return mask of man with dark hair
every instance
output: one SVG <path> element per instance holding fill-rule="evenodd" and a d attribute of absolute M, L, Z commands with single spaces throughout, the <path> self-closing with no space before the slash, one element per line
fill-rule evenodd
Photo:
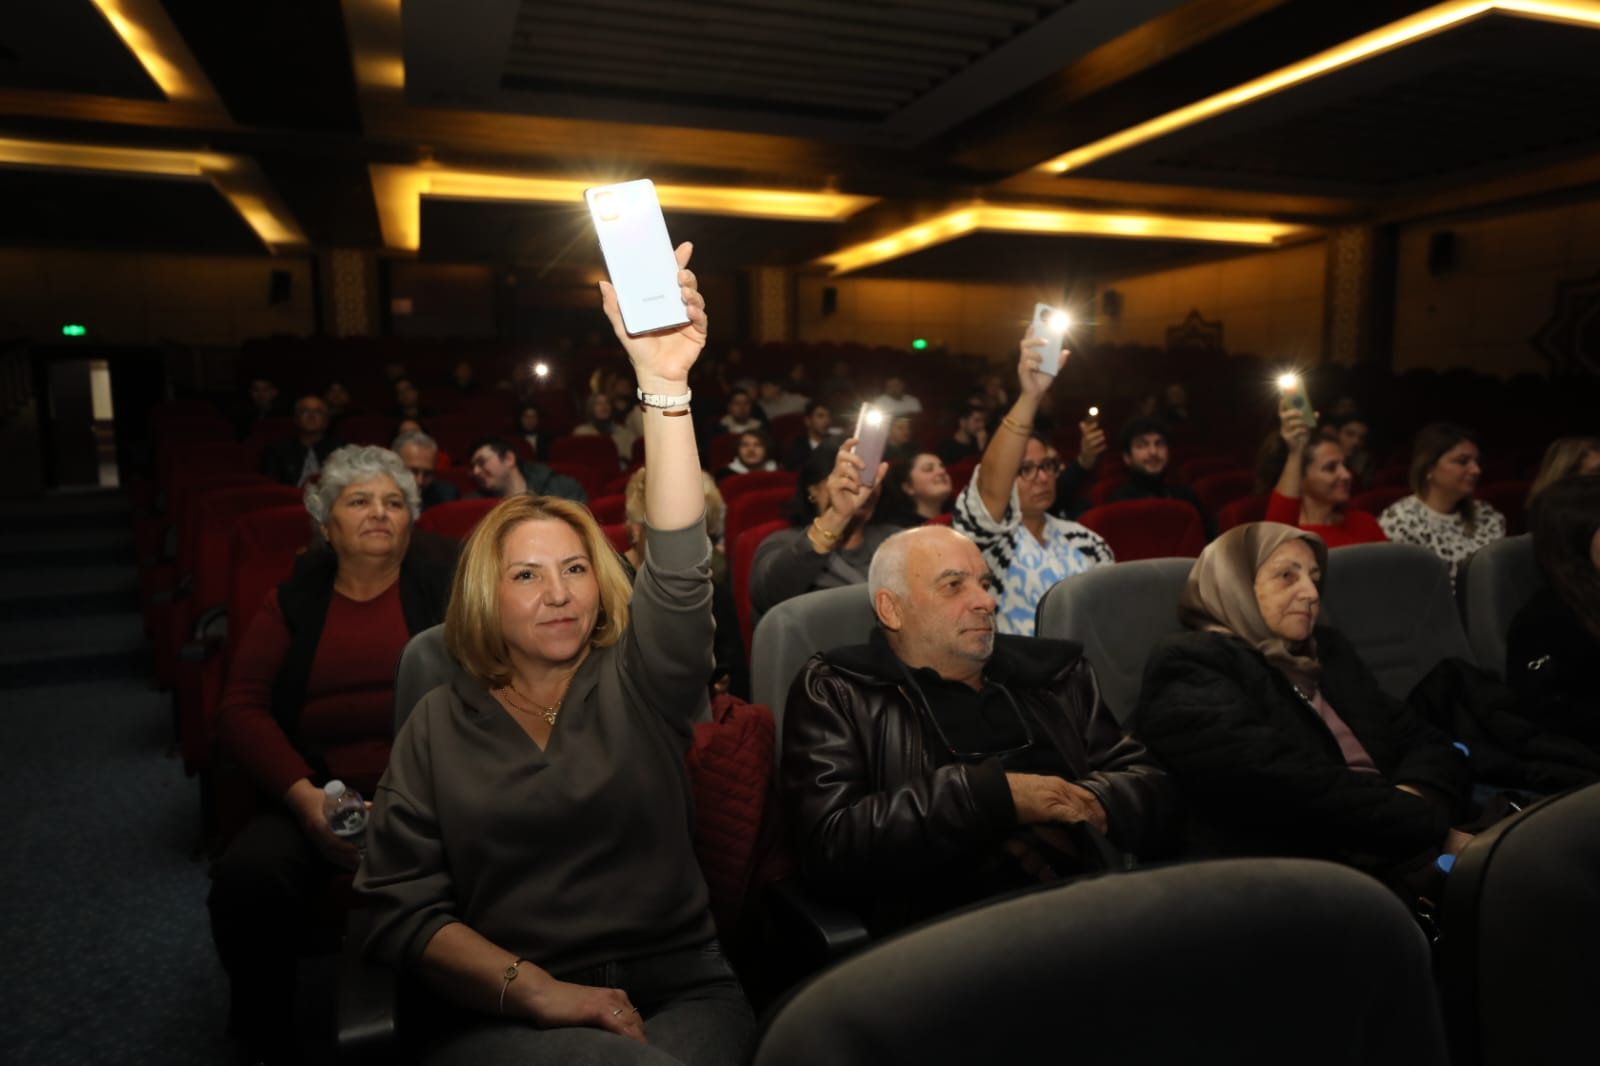
<path fill-rule="evenodd" d="M 240 407 L 234 420 L 237 434 L 240 440 L 247 439 L 257 423 L 268 419 L 280 417 L 288 413 L 281 406 L 279 388 L 269 379 L 258 376 L 251 380 L 248 387 L 248 400 Z"/>
<path fill-rule="evenodd" d="M 825 444 L 836 441 L 837 431 L 833 429 L 831 409 L 823 401 L 815 400 L 806 404 L 804 411 L 804 433 L 799 435 L 792 441 L 782 463 L 787 469 L 796 470 L 803 468 L 814 451 Z"/>
<path fill-rule="evenodd" d="M 719 421 L 720 432 L 738 434 L 749 430 L 765 428 L 763 424 L 755 415 L 753 400 L 750 393 L 742 388 L 735 388 L 729 395 L 724 416 Z"/>
<path fill-rule="evenodd" d="M 1165 425 L 1152 416 L 1135 416 L 1123 428 L 1119 436 L 1119 442 L 1129 478 L 1108 493 L 1107 502 L 1156 498 L 1180 500 L 1193 506 L 1200 514 L 1208 542 L 1216 537 L 1215 521 L 1191 490 L 1184 486 L 1168 484 L 1164 477 L 1169 461 L 1169 449 Z"/>
<path fill-rule="evenodd" d="M 288 485 L 302 486 L 313 476 L 319 473 L 322 464 L 340 444 L 328 431 L 329 417 L 328 407 L 322 398 L 313 394 L 302 397 L 296 402 L 294 409 L 295 434 L 271 443 L 263 449 L 260 461 L 260 472 Z"/>
<path fill-rule="evenodd" d="M 474 443 L 471 450 L 471 470 L 480 490 L 478 496 L 503 497 L 520 494 L 558 496 L 587 505 L 588 498 L 582 486 L 573 478 L 553 472 L 550 467 L 538 462 L 519 463 L 511 446 L 501 438 L 487 438 Z"/>
<path fill-rule="evenodd" d="M 878 624 L 867 644 L 824 651 L 810 660 L 791 688 L 785 715 L 781 776 L 784 809 L 804 876 L 815 889 L 861 908 L 874 932 L 881 934 L 990 896 L 1094 869 L 1090 825 L 1126 851 L 1155 856 L 1169 844 L 1177 804 L 1172 785 L 1139 741 L 1124 732 L 1101 701 L 1093 670 L 1075 642 L 996 635 L 996 586 L 984 557 L 973 542 L 952 529 L 928 526 L 900 532 L 880 545 L 872 560 L 867 586 Z"/>
<path fill-rule="evenodd" d="M 420 394 L 411 379 L 403 377 L 393 382 L 393 390 L 396 402 L 394 412 L 397 420 L 409 420 L 424 421 L 427 415 L 420 403 Z"/>
<path fill-rule="evenodd" d="M 980 456 L 989 439 L 986 427 L 987 412 L 983 407 L 975 404 L 968 404 L 959 417 L 952 437 L 940 443 L 936 452 L 947 467 L 970 457 Z"/>

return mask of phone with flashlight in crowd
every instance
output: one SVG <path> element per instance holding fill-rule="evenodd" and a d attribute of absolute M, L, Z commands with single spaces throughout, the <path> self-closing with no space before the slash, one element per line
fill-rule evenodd
<path fill-rule="evenodd" d="M 684 325 L 689 321 L 677 278 L 679 270 L 654 186 L 648 178 L 587 189 L 584 194 L 612 284 L 616 291 L 625 330 L 635 336 Z"/>
<path fill-rule="evenodd" d="M 874 484 L 883 455 L 892 420 L 870 403 L 862 406 L 854 433 L 856 440 L 854 451 L 864 461 L 859 480 L 864 487 L 870 489 Z"/>
<path fill-rule="evenodd" d="M 1065 311 L 1043 303 L 1036 303 L 1033 315 L 1033 336 L 1045 340 L 1041 353 L 1041 372 L 1054 376 L 1059 373 L 1061 356 L 1071 324 L 1070 315 Z"/>
<path fill-rule="evenodd" d="M 1089 406 L 1084 420 L 1084 424 L 1091 427 L 1099 427 L 1100 412 L 1098 406 Z"/>
<path fill-rule="evenodd" d="M 1315 429 L 1317 423 L 1316 414 L 1312 407 L 1302 379 L 1295 373 L 1284 373 L 1278 377 L 1277 383 L 1282 405 L 1297 411 L 1303 416 L 1309 428 Z"/>

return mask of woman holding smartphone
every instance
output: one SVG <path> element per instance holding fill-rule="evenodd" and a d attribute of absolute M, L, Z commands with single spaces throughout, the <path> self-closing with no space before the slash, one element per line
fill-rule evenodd
<path fill-rule="evenodd" d="M 1265 520 L 1292 526 L 1318 535 L 1329 548 L 1388 540 L 1374 515 L 1349 507 L 1353 477 L 1345 462 L 1345 452 L 1337 440 L 1319 439 L 1312 443 L 1310 423 L 1300 409 L 1283 402 L 1279 411 L 1282 466 L 1269 499 Z"/>
<path fill-rule="evenodd" d="M 717 1066 L 738 1062 L 753 1026 L 752 1014 L 716 940 L 705 882 L 692 848 L 691 799 L 684 759 L 713 659 L 711 555 L 686 379 L 705 342 L 706 314 L 693 274 L 682 268 L 678 277 L 689 323 L 665 333 L 629 337 L 612 286 L 601 283 L 605 311 L 637 374 L 651 465 L 644 492 L 649 538 L 634 585 L 584 508 L 550 497 L 508 497 L 479 524 L 464 549 L 446 619 L 446 643 L 459 668 L 450 682 L 428 694 L 405 722 L 378 790 L 358 887 L 374 907 L 370 953 L 417 978 L 435 997 L 418 1041 L 429 1064 L 592 1063 Z M 686 268 L 691 247 L 682 245 L 676 261 Z"/>

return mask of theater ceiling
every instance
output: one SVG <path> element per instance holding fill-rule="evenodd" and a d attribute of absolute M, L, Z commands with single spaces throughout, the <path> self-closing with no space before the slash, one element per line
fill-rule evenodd
<path fill-rule="evenodd" d="M 669 0 L 7 0 L 0 16 L 0 242 L 288 254 L 332 248 L 377 249 L 394 256 L 570 271 L 597 266 L 580 201 L 584 186 L 646 176 L 658 182 L 673 233 L 697 239 L 715 268 L 781 264 L 829 274 L 996 279 L 1109 276 L 1317 239 L 1333 227 L 1585 195 L 1600 182 L 1600 1 L 1556 0 L 1335 3 L 1325 0 Z"/>

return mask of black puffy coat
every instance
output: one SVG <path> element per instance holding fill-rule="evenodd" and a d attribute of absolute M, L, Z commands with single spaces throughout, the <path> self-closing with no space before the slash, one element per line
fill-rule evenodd
<path fill-rule="evenodd" d="M 1201 630 L 1164 637 L 1148 657 L 1133 728 L 1174 778 L 1185 804 L 1190 854 L 1300 856 L 1326 858 L 1376 870 L 1397 866 L 1439 849 L 1452 822 L 1463 812 L 1471 780 L 1465 756 L 1441 733 L 1401 702 L 1385 694 L 1350 644 L 1333 629 L 1320 627 L 1314 632 L 1321 666 L 1320 692 L 1371 756 L 1378 773 L 1350 770 L 1331 731 L 1285 676 L 1255 649 L 1234 636 Z M 1397 789 L 1399 783 L 1425 787 L 1438 798 L 1435 802 Z"/>

